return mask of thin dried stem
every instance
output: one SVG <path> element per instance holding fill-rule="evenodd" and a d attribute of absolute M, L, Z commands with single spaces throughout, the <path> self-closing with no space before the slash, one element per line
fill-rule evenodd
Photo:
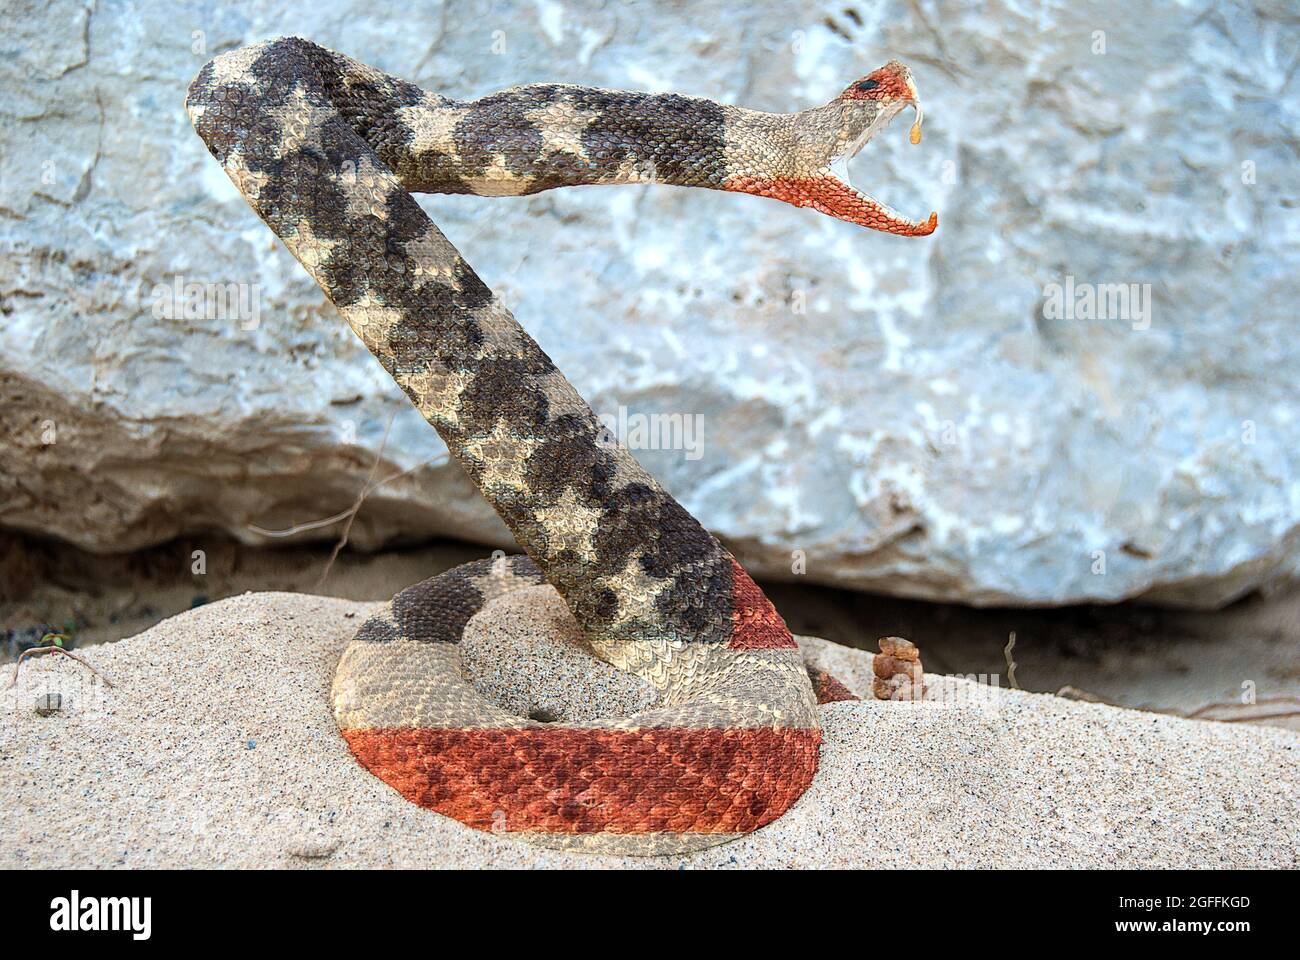
<path fill-rule="evenodd" d="M 31 648 L 22 652 L 15 662 L 15 670 L 9 688 L 14 687 L 17 683 L 19 675 L 19 670 L 23 660 L 30 656 L 57 652 L 81 664 L 102 680 L 106 686 L 113 687 L 112 683 L 104 674 L 83 658 L 57 645 Z"/>
<path fill-rule="evenodd" d="M 1214 717 L 1206 718 L 1211 722 L 1236 723 L 1244 723 L 1264 720 L 1300 717 L 1300 710 L 1260 714 L 1254 714 L 1243 716 L 1218 718 Z"/>
<path fill-rule="evenodd" d="M 261 536 L 271 538 L 284 538 L 315 529 L 328 526 L 345 520 L 355 512 L 355 506 L 329 517 L 277 530 L 272 530 L 248 523 L 245 528 Z M 372 484 L 363 493 L 363 497 L 391 482 L 418 470 L 441 459 L 441 455 L 435 455 L 417 463 L 412 466 L 395 472 Z"/>
<path fill-rule="evenodd" d="M 1004 649 L 1004 656 L 1008 667 L 1007 672 L 1009 685 L 1014 689 L 1020 689 L 1015 674 L 1017 665 L 1011 655 L 1016 643 L 1016 631 L 1011 631 L 1009 635 L 1009 639 Z"/>
<path fill-rule="evenodd" d="M 398 410 L 394 409 L 389 418 L 381 443 L 362 490 L 349 510 L 339 539 L 335 544 L 324 568 L 316 584 L 316 590 L 322 588 L 337 557 L 347 542 L 356 516 L 369 493 L 374 489 L 374 479 L 382 459 Z"/>
<path fill-rule="evenodd" d="M 263 537 L 274 538 L 290 537 L 299 533 L 332 525 L 345 519 L 351 514 L 352 510 L 348 509 L 340 512 L 328 518 L 295 525 L 289 528 L 278 530 L 271 530 L 252 524 L 247 524 L 245 528 Z"/>
<path fill-rule="evenodd" d="M 1293 704 L 1300 705 L 1300 698 L 1287 695 L 1261 698 L 1251 703 L 1243 703 L 1239 701 L 1223 701 L 1206 704 L 1184 715 L 1187 719 L 1196 719 L 1216 709 L 1232 709 L 1259 705 L 1280 704 Z M 1226 722 L 1238 722 L 1245 720 L 1257 719 L 1261 715 L 1249 715 L 1251 716 L 1228 718 L 1209 718 Z M 1289 715 L 1285 713 L 1274 715 L 1266 715 L 1270 717 Z"/>

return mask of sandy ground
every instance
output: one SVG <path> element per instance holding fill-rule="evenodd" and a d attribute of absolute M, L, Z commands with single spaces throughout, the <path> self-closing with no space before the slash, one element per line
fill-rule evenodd
<path fill-rule="evenodd" d="M 0 731 L 0 867 L 397 866 L 578 866 L 741 867 L 952 866 L 1293 867 L 1300 864 L 1300 735 L 1285 729 L 1186 720 L 932 676 L 930 704 L 840 703 L 821 708 L 825 737 L 821 768 L 810 791 L 779 821 L 743 839 L 693 855 L 641 860 L 553 852 L 478 832 L 408 803 L 355 764 L 336 731 L 326 700 L 337 656 L 374 604 L 294 594 L 246 594 L 172 617 L 139 636 L 82 651 L 115 685 L 108 688 L 66 658 L 45 657 L 24 663 L 18 684 L 6 692 Z M 808 656 L 860 691 L 869 680 L 870 655 L 820 641 L 808 641 Z M 38 698 L 58 692 L 63 709 L 46 717 L 33 710 Z"/>
<path fill-rule="evenodd" d="M 763 582 L 763 587 L 795 632 L 823 637 L 847 646 L 874 651 L 877 636 L 902 635 L 921 645 L 931 670 L 956 675 L 995 675 L 1009 686 L 1006 646 L 1013 632 L 1018 639 L 1012 652 L 1018 686 L 1038 692 L 1074 691 L 1075 696 L 1180 715 L 1204 712 L 1217 719 L 1273 725 L 1300 731 L 1300 589 L 1250 597 L 1221 611 L 1183 611 L 1127 604 L 1046 609 L 975 608 L 888 597 L 808 585 Z M 488 547 L 449 541 L 371 554 L 344 551 L 323 578 L 329 559 L 329 545 L 315 544 L 267 550 L 207 538 L 179 541 L 130 554 L 96 556 L 59 543 L 0 534 L 0 666 L 50 629 L 71 629 L 78 649 L 141 633 L 167 617 L 199 605 L 250 591 L 288 591 L 363 600 L 385 600 L 411 584 L 459 563 L 489 555 Z M 201 572 L 194 572 L 193 555 L 199 549 L 206 560 Z"/>

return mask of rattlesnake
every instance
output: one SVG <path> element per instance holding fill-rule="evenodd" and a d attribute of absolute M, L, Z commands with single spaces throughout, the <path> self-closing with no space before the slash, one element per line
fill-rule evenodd
<path fill-rule="evenodd" d="M 411 800 L 479 828 L 574 849 L 645 854 L 696 849 L 743 834 L 779 817 L 806 790 L 817 768 L 820 740 L 816 702 L 852 696 L 825 674 L 809 673 L 785 622 L 740 565 L 625 450 L 416 203 L 411 191 L 519 196 L 564 185 L 656 182 L 762 194 L 899 235 L 928 235 L 937 221 L 910 221 L 850 186 L 840 166 L 907 105 L 918 111 L 912 141 L 919 139 L 920 109 L 910 71 L 893 61 L 858 81 L 824 107 L 789 115 L 762 113 L 695 98 L 550 84 L 517 87 L 467 103 L 441 97 L 305 40 L 290 37 L 233 50 L 204 65 L 188 91 L 187 108 L 195 128 L 246 200 L 299 260 L 445 443 L 527 553 L 463 566 L 403 591 L 363 626 L 340 660 L 333 687 L 334 717 L 359 762 Z M 577 718 L 519 715 L 467 670 L 458 645 L 469 633 L 529 619 L 550 638 L 558 633 L 637 680 L 651 695 L 628 716 Z M 883 696 L 917 696 L 921 665 L 902 640 L 876 661 Z"/>

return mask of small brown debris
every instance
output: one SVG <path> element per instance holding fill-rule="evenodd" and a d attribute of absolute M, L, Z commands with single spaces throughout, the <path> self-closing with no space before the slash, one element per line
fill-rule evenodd
<path fill-rule="evenodd" d="M 924 674 L 918 648 L 908 640 L 898 637 L 886 637 L 879 640 L 881 653 L 873 657 L 872 667 L 875 678 L 873 685 L 873 694 L 877 699 L 898 701 L 923 699 L 925 694 Z"/>
<path fill-rule="evenodd" d="M 888 678 L 897 675 L 904 675 L 914 680 L 922 680 L 922 667 L 919 661 L 909 661 L 882 654 L 874 657 L 872 663 L 873 671 L 877 677 Z"/>
<path fill-rule="evenodd" d="M 881 651 L 884 655 L 900 660 L 913 661 L 919 662 L 920 658 L 919 650 L 916 645 L 901 637 L 885 637 L 878 640 Z"/>

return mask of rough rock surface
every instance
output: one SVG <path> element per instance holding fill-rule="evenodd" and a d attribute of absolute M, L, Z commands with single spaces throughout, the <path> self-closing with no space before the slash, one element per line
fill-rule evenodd
<path fill-rule="evenodd" d="M 905 117 L 857 158 L 855 181 L 914 217 L 940 210 L 939 233 L 922 242 L 883 236 L 758 198 L 654 187 L 567 191 L 513 199 L 432 198 L 427 209 L 602 414 L 684 414 L 702 429 L 683 449 L 637 451 L 649 468 L 756 571 L 786 577 L 800 558 L 812 580 L 985 605 L 1134 597 L 1207 606 L 1296 574 L 1300 496 L 1294 304 L 1299 300 L 1297 14 L 1285 2 L 1175 10 L 1147 1 L 1016 9 L 971 3 L 702 3 L 687 8 L 565 2 L 199 6 L 131 2 L 86 9 L 18 0 L 4 13 L 0 130 L 0 525 L 58 536 L 97 550 L 130 549 L 184 533 L 222 530 L 246 540 L 345 510 L 361 488 L 396 410 L 378 477 L 412 471 L 372 492 L 351 534 L 359 546 L 445 534 L 505 545 L 505 530 L 303 272 L 247 209 L 187 125 L 180 103 L 188 80 L 209 56 L 271 35 L 300 34 L 452 96 L 477 96 L 514 83 L 548 80 L 686 92 L 778 111 L 810 107 L 892 55 L 913 64 L 928 115 L 923 146 L 908 146 Z M 1101 314 L 1052 310 L 1053 285 L 1138 284 L 1139 300 Z M 200 317 L 167 309 L 179 282 L 230 285 L 248 299 L 221 304 L 208 287 Z M 334 538 L 336 525 L 302 534 Z"/>

